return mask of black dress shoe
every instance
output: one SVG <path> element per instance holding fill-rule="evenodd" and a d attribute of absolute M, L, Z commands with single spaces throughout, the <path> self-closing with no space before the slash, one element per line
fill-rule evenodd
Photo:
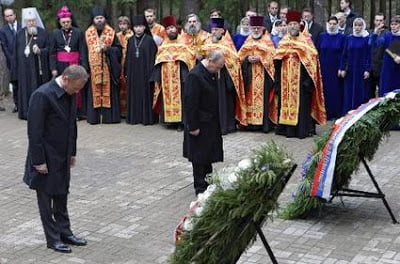
<path fill-rule="evenodd" d="M 14 113 L 18 112 L 18 108 L 19 107 L 15 106 L 12 111 L 12 113 Z"/>
<path fill-rule="evenodd" d="M 64 243 L 73 245 L 78 246 L 84 246 L 88 243 L 87 242 L 85 239 L 74 236 L 76 235 L 72 235 L 67 237 L 62 237 L 61 239 Z"/>
<path fill-rule="evenodd" d="M 57 252 L 64 253 L 70 253 L 72 252 L 71 248 L 67 245 L 61 242 L 61 241 L 57 241 L 51 244 L 47 244 L 47 247 L 52 249 Z"/>

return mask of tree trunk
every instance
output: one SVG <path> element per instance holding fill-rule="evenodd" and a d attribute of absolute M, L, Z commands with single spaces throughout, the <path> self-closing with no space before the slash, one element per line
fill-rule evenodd
<path fill-rule="evenodd" d="M 186 11 L 187 14 L 194 13 L 198 13 L 200 6 L 200 1 L 192 0 L 185 0 L 184 3 L 183 10 L 187 10 Z"/>

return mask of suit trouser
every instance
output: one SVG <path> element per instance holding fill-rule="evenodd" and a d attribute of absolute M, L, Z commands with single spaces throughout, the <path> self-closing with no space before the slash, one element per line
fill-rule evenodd
<path fill-rule="evenodd" d="M 70 228 L 70 222 L 67 209 L 67 194 L 59 195 L 51 195 L 37 190 L 38 205 L 41 219 L 43 226 L 46 239 L 48 244 L 54 243 L 56 241 L 60 241 L 62 237 L 66 237 L 72 235 L 72 232 Z"/>
<path fill-rule="evenodd" d="M 200 193 L 202 193 L 207 189 L 208 185 L 208 184 L 205 179 L 206 179 L 206 175 L 212 172 L 212 165 L 211 163 L 207 164 L 203 164 L 197 163 L 192 162 L 194 181 L 194 187 L 196 195 Z"/>
<path fill-rule="evenodd" d="M 13 96 L 13 101 L 16 107 L 17 105 L 18 107 L 18 83 L 16 82 L 12 82 Z"/>

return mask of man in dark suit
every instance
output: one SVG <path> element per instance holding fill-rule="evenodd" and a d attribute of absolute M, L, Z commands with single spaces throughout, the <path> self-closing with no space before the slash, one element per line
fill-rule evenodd
<path fill-rule="evenodd" d="M 70 168 L 75 165 L 77 132 L 76 121 L 76 93 L 83 88 L 88 78 L 86 71 L 82 66 L 72 65 L 65 69 L 62 75 L 38 88 L 31 96 L 27 120 L 29 145 L 25 168 L 24 181 L 30 188 L 36 190 L 39 210 L 48 247 L 58 252 L 70 253 L 71 249 L 67 244 L 81 246 L 86 245 L 86 240 L 77 237 L 71 232 L 67 206 L 67 196 L 69 191 L 70 175 Z"/>
<path fill-rule="evenodd" d="M 0 30 L 4 34 L 5 38 L 5 48 L 6 56 L 10 59 L 10 63 L 14 63 L 13 57 L 13 53 L 16 36 L 17 31 L 21 29 L 21 24 L 17 22 L 16 15 L 15 11 L 10 8 L 5 8 L 3 12 L 4 20 L 5 18 L 6 23 Z M 18 84 L 16 80 L 11 80 L 13 87 L 13 98 L 15 106 L 14 105 L 13 113 L 18 112 Z M 9 69 L 11 69 L 12 65 L 9 65 Z"/>
<path fill-rule="evenodd" d="M 308 8 L 304 8 L 302 11 L 302 19 L 307 22 L 308 28 L 309 33 L 310 33 L 314 44 L 317 45 L 318 39 L 319 39 L 319 35 L 324 31 L 324 28 L 319 24 L 315 22 L 314 21 L 314 15 L 312 9 Z"/>
<path fill-rule="evenodd" d="M 183 156 L 192 162 L 194 181 L 195 194 L 203 193 L 207 188 L 208 184 L 205 179 L 207 174 L 212 172 L 212 163 L 216 162 L 223 161 L 223 148 L 219 117 L 218 82 L 217 73 L 225 66 L 225 59 L 221 51 L 216 50 L 208 54 L 206 59 L 203 60 L 192 69 L 185 80 L 184 103 L 184 114 L 185 118 L 184 122 L 185 128 L 184 133 L 183 152 Z"/>
<path fill-rule="evenodd" d="M 280 19 L 279 15 L 279 3 L 276 1 L 271 1 L 268 5 L 268 14 L 266 15 L 265 16 L 264 22 L 266 30 L 270 33 L 271 33 L 273 25 L 276 21 Z"/>

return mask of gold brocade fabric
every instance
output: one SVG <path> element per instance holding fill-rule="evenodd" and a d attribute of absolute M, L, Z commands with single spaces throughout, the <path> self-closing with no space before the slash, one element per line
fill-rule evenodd
<path fill-rule="evenodd" d="M 166 32 L 164 26 L 160 25 L 162 24 L 154 23 L 154 26 L 151 28 L 151 32 L 153 36 L 156 35 L 160 37 L 165 40 L 167 38 L 166 36 Z"/>
<path fill-rule="evenodd" d="M 102 32 L 101 36 L 98 36 L 97 29 L 93 25 L 88 28 L 85 33 L 85 36 L 88 49 L 88 54 L 91 78 L 91 86 L 93 98 L 93 107 L 96 108 L 102 107 L 109 108 L 111 107 L 111 100 L 110 96 L 111 92 L 110 81 L 110 72 L 106 61 L 106 57 L 104 53 L 100 49 L 101 42 L 102 43 L 107 46 L 111 46 L 113 42 L 115 36 L 115 32 L 110 26 L 106 24 Z"/>
<path fill-rule="evenodd" d="M 127 86 L 126 81 L 124 75 L 124 67 L 126 56 L 128 39 L 134 35 L 133 31 L 129 29 L 129 31 L 128 29 L 124 35 L 123 32 L 119 32 L 115 35 L 117 36 L 122 47 L 121 73 L 119 82 L 120 90 L 120 106 L 121 116 L 126 116 L 127 114 Z"/>
<path fill-rule="evenodd" d="M 182 99 L 181 94 L 182 92 L 180 70 L 180 62 L 184 62 L 190 71 L 194 67 L 196 59 L 195 54 L 183 43 L 179 40 L 172 40 L 166 39 L 159 47 L 156 58 L 155 65 L 162 63 L 161 68 L 161 83 L 155 83 L 155 88 L 153 102 L 153 107 L 155 107 L 159 99 L 160 92 L 162 93 L 164 116 L 164 122 L 182 122 Z"/>
<path fill-rule="evenodd" d="M 182 33 L 181 35 L 181 39 L 185 45 L 186 44 L 196 55 L 202 55 L 204 56 L 206 54 L 202 54 L 202 47 L 209 36 L 209 33 L 203 30 L 200 30 L 198 34 L 193 35 L 186 33 Z"/>
<path fill-rule="evenodd" d="M 235 117 L 240 123 L 242 125 L 247 125 L 246 108 L 245 96 L 244 89 L 240 60 L 235 48 L 232 40 L 228 32 L 223 37 L 218 43 L 213 43 L 211 39 L 211 35 L 206 41 L 202 48 L 203 54 L 207 54 L 216 49 L 220 50 L 223 52 L 225 59 L 225 65 L 230 76 L 234 84 L 236 92 Z"/>
<path fill-rule="evenodd" d="M 274 59 L 278 60 L 282 60 L 281 79 L 281 106 L 279 120 L 278 122 L 276 115 L 273 121 L 288 125 L 294 126 L 298 124 L 298 119 L 300 88 L 300 78 L 301 64 L 304 66 L 312 80 L 313 80 L 315 89 L 313 91 L 311 105 L 311 115 L 318 124 L 326 124 L 326 114 L 324 102 L 322 79 L 320 70 L 320 66 L 318 54 L 313 44 L 310 43 L 310 38 L 306 31 L 306 33 L 301 33 L 298 37 L 294 38 L 287 34 L 280 42 Z"/>
<path fill-rule="evenodd" d="M 239 51 L 239 57 L 242 64 L 246 58 L 250 56 L 259 56 L 260 61 L 252 64 L 252 79 L 247 89 L 246 95 L 247 123 L 254 125 L 263 125 L 264 109 L 264 81 L 265 83 L 264 69 L 273 81 L 274 80 L 275 70 L 273 60 L 275 52 L 275 48 L 269 34 L 265 33 L 261 39 L 256 40 L 249 36 Z"/>

